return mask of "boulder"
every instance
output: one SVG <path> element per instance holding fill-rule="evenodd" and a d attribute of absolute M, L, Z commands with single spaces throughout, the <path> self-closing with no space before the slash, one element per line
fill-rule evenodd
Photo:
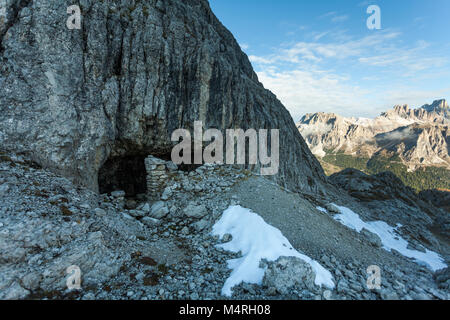
<path fill-rule="evenodd" d="M 382 242 L 379 236 L 372 232 L 364 228 L 363 228 L 360 233 L 363 237 L 365 237 L 372 246 L 377 247 L 382 247 Z"/>
<path fill-rule="evenodd" d="M 98 215 L 99 216 L 106 216 L 106 214 L 107 214 L 105 210 L 101 208 L 98 208 L 94 209 L 94 214 Z"/>
<path fill-rule="evenodd" d="M 200 231 L 204 230 L 208 225 L 209 224 L 208 220 L 204 219 L 202 220 L 201 220 L 197 222 L 192 225 L 195 230 L 199 232 Z"/>
<path fill-rule="evenodd" d="M 383 300 L 387 300 L 391 301 L 395 300 L 399 300 L 399 298 L 396 292 L 388 289 L 382 289 L 380 292 L 381 299 Z"/>
<path fill-rule="evenodd" d="M 334 214 L 336 214 L 340 213 L 340 211 L 338 207 L 334 204 L 332 203 L 330 203 L 325 206 L 326 210 Z"/>
<path fill-rule="evenodd" d="M 295 286 L 299 286 L 303 288 L 311 289 L 314 287 L 315 273 L 312 268 L 307 262 L 295 257 L 281 257 L 274 262 L 267 263 L 267 268 L 263 280 L 263 285 L 270 288 L 273 287 L 281 294 L 289 294 L 291 289 Z"/>
<path fill-rule="evenodd" d="M 160 219 L 163 218 L 167 216 L 169 212 L 169 210 L 165 203 L 163 201 L 159 201 L 152 205 L 149 216 L 156 219 Z"/>
<path fill-rule="evenodd" d="M 145 217 L 140 221 L 149 227 L 153 227 L 157 226 L 161 224 L 161 221 L 157 219 L 149 217 Z"/>
<path fill-rule="evenodd" d="M 5 195 L 9 190 L 9 185 L 7 184 L 2 184 L 4 185 L 0 185 L 0 196 Z"/>
<path fill-rule="evenodd" d="M 112 197 L 117 198 L 124 198 L 126 194 L 125 191 L 113 191 L 111 194 Z"/>
<path fill-rule="evenodd" d="M 436 273 L 434 277 L 439 288 L 442 289 L 449 291 L 450 289 L 450 268 L 444 268 L 446 269 L 438 270 Z"/>
<path fill-rule="evenodd" d="M 200 219 L 204 217 L 208 214 L 208 212 L 207 208 L 203 205 L 199 205 L 192 203 L 190 203 L 184 210 L 184 214 L 189 217 L 192 218 Z"/>

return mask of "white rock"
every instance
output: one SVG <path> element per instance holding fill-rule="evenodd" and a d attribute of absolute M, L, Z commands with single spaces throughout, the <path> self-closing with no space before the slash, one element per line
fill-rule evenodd
<path fill-rule="evenodd" d="M 134 220 L 134 218 L 127 214 L 123 212 L 121 213 L 124 218 L 128 220 Z"/>
<path fill-rule="evenodd" d="M 161 197 L 162 200 L 166 200 L 170 199 L 170 198 L 172 195 L 172 191 L 170 187 L 166 187 Z"/>
<path fill-rule="evenodd" d="M 94 294 L 89 292 L 90 293 L 85 294 L 82 298 L 82 300 L 95 300 L 95 296 Z"/>
<path fill-rule="evenodd" d="M 80 208 L 88 210 L 92 208 L 91 207 L 89 204 L 85 203 L 84 203 L 80 205 Z"/>
<path fill-rule="evenodd" d="M 4 296 L 6 300 L 13 300 L 24 299 L 30 292 L 22 287 L 16 282 L 15 282 L 4 292 Z"/>
<path fill-rule="evenodd" d="M 136 274 L 136 278 L 135 276 L 136 280 L 141 281 L 145 278 L 145 274 L 141 272 L 141 274 L 140 272 L 137 276 Z"/>
<path fill-rule="evenodd" d="M 178 166 L 174 163 L 172 161 L 168 161 L 166 164 L 167 169 L 172 172 L 176 171 L 178 170 Z"/>
<path fill-rule="evenodd" d="M 132 216 L 136 218 L 140 218 L 145 216 L 146 212 L 145 212 L 141 210 L 129 210 L 129 214 Z"/>
<path fill-rule="evenodd" d="M 337 206 L 332 203 L 330 203 L 325 206 L 325 207 L 329 212 L 334 213 L 340 213 L 339 207 L 338 209 Z"/>
<path fill-rule="evenodd" d="M 197 222 L 192 225 L 196 231 L 201 231 L 205 229 L 208 225 L 208 221 L 204 219 L 202 220 L 201 220 Z"/>
<path fill-rule="evenodd" d="M 184 209 L 184 211 L 185 215 L 189 217 L 195 218 L 199 218 L 198 219 L 202 218 L 208 214 L 207 208 L 203 205 L 198 205 L 191 203 Z"/>
<path fill-rule="evenodd" d="M 41 274 L 37 273 L 39 272 L 36 272 L 32 273 L 28 273 L 24 276 L 22 278 L 22 282 L 23 286 L 31 290 L 35 290 L 39 288 L 39 284 L 42 278 Z"/>
<path fill-rule="evenodd" d="M 156 226 L 161 224 L 161 221 L 157 219 L 149 217 L 144 217 L 141 221 L 146 225 L 151 227 Z"/>
<path fill-rule="evenodd" d="M 163 218 L 167 216 L 169 212 L 169 209 L 168 209 L 163 201 L 159 201 L 154 204 L 153 205 L 151 209 L 150 216 L 154 218 L 159 219 Z"/>
<path fill-rule="evenodd" d="M 0 186 L 0 196 L 3 195 L 5 195 L 9 190 L 9 186 L 8 184 L 4 184 Z"/>
<path fill-rule="evenodd" d="M 139 210 L 141 210 L 147 213 L 151 211 L 150 210 L 151 208 L 149 203 L 146 203 L 144 204 L 140 206 L 139 205 Z"/>
<path fill-rule="evenodd" d="M 399 300 L 398 296 L 396 292 L 385 289 L 383 289 L 382 291 L 381 289 L 380 295 L 383 300 Z"/>
<path fill-rule="evenodd" d="M 323 293 L 323 298 L 326 300 L 331 300 L 332 298 L 332 292 L 329 290 L 325 290 Z"/>
<path fill-rule="evenodd" d="M 181 231 L 182 234 L 187 235 L 190 233 L 189 228 L 185 226 Z"/>
<path fill-rule="evenodd" d="M 99 216 L 104 216 L 106 215 L 106 211 L 100 208 L 96 208 L 95 210 L 94 208 L 94 213 Z"/>
<path fill-rule="evenodd" d="M 125 197 L 126 194 L 125 191 L 115 191 L 111 193 L 111 196 L 115 198 L 121 198 Z"/>
<path fill-rule="evenodd" d="M 299 284 L 309 289 L 313 288 L 316 275 L 310 264 L 296 257 L 281 257 L 273 262 L 269 262 L 263 278 L 263 284 L 267 287 L 275 287 L 280 294 L 288 294 L 292 287 Z"/>

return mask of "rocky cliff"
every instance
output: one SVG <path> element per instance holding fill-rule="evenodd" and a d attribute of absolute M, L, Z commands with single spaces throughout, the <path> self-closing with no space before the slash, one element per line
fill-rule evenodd
<path fill-rule="evenodd" d="M 383 117 L 394 120 L 401 118 L 409 121 L 434 123 L 439 124 L 450 124 L 450 112 L 449 106 L 447 101 L 443 99 L 434 101 L 431 105 L 427 104 L 421 107 L 416 109 L 412 109 L 407 105 L 397 105 L 391 110 L 382 114 L 381 117 Z"/>
<path fill-rule="evenodd" d="M 192 128 L 194 120 L 202 120 L 206 128 L 280 129 L 280 170 L 277 181 L 293 189 L 317 192 L 325 178 L 321 168 L 298 132 L 288 112 L 272 93 L 264 89 L 253 70 L 249 61 L 231 34 L 215 17 L 206 0 L 136 1 L 114 0 L 102 1 L 86 0 L 80 1 L 82 21 L 80 30 L 69 30 L 66 25 L 68 17 L 67 8 L 74 3 L 64 0 L 23 0 L 2 2 L 0 13 L 0 147 L 8 151 L 22 152 L 32 156 L 36 162 L 94 190 L 98 190 L 98 175 L 104 165 L 112 169 L 123 159 L 130 163 L 149 154 L 167 158 L 173 146 L 169 136 L 177 128 Z"/>
<path fill-rule="evenodd" d="M 444 100 L 439 100 L 430 105 L 426 105 L 416 109 L 411 109 L 407 105 L 397 106 L 374 119 L 347 118 L 334 114 L 317 113 L 305 115 L 297 125 L 299 130 L 314 153 L 319 157 L 323 157 L 328 153 L 342 152 L 349 155 L 356 155 L 368 158 L 378 154 L 385 154 L 391 157 L 399 157 L 408 168 L 413 170 L 423 166 L 432 166 L 450 168 L 449 144 L 450 146 L 449 126 L 450 120 L 448 103 Z"/>

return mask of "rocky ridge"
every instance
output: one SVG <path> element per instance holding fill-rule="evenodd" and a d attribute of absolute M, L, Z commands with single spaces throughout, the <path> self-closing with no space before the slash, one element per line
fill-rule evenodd
<path fill-rule="evenodd" d="M 371 158 L 373 156 L 379 154 L 386 154 L 391 157 L 398 156 L 405 165 L 412 170 L 425 166 L 435 166 L 450 169 L 450 157 L 448 151 L 448 147 L 450 143 L 449 127 L 450 121 L 448 103 L 444 100 L 439 100 L 430 105 L 426 105 L 416 109 L 410 109 L 408 105 L 398 106 L 374 119 L 365 119 L 345 118 L 335 114 L 318 113 L 305 115 L 300 121 L 297 126 L 314 154 L 320 157 L 324 157 L 328 153 L 342 152 L 346 154 Z"/>

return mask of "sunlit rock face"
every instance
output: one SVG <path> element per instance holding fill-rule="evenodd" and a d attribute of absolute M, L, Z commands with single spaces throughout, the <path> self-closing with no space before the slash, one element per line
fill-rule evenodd
<path fill-rule="evenodd" d="M 374 119 L 356 118 L 347 118 L 331 113 L 321 113 L 307 114 L 298 122 L 297 126 L 313 153 L 319 157 L 324 157 L 327 153 L 340 152 L 355 156 L 370 157 L 379 154 L 399 157 L 404 164 L 411 170 L 426 166 L 444 167 L 450 169 L 449 147 L 450 143 L 450 114 L 447 100 L 437 100 L 430 105 L 426 105 L 412 110 L 408 105 L 398 105 Z"/>

